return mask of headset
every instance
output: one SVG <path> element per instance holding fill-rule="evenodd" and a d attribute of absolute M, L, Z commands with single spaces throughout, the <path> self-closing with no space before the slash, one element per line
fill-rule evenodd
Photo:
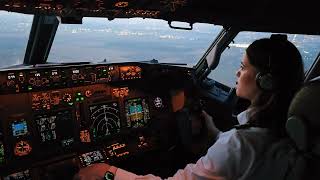
<path fill-rule="evenodd" d="M 257 73 L 256 78 L 256 83 L 259 88 L 264 91 L 268 92 L 273 91 L 277 88 L 276 85 L 275 81 L 272 75 L 272 60 L 274 60 L 272 56 L 273 56 L 274 50 L 273 43 L 271 43 L 270 51 L 269 54 L 268 63 L 267 67 L 263 70 Z M 271 42 L 283 42 L 287 41 L 287 35 L 279 34 L 272 34 L 270 38 Z"/>
<path fill-rule="evenodd" d="M 271 56 L 269 56 L 269 60 L 267 68 L 263 71 L 258 72 L 256 76 L 256 83 L 259 88 L 264 91 L 273 91 L 275 89 L 275 85 L 272 74 L 271 63 Z"/>

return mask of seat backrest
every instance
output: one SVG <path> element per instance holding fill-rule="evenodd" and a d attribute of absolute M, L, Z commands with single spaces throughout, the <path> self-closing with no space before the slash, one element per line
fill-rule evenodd
<path fill-rule="evenodd" d="M 274 180 L 291 180 L 320 179 L 320 102 L 320 78 L 312 81 L 303 86 L 297 93 L 291 102 L 288 113 L 288 119 L 286 125 L 286 130 L 289 137 L 281 139 L 275 138 L 273 142 L 267 145 L 266 149 L 263 153 L 263 158 L 256 164 L 255 168 L 252 172 L 252 176 L 248 180 L 254 179 L 265 180 L 273 179 Z"/>
<path fill-rule="evenodd" d="M 290 172 L 288 172 L 288 179 L 295 179 L 296 173 L 298 172 L 303 173 L 301 179 L 320 179 L 320 77 L 317 77 L 309 82 L 301 88 L 292 101 L 288 113 L 288 119 L 286 125 L 286 129 L 289 136 L 292 141 L 293 141 L 298 154 L 296 161 L 291 165 L 292 167 Z"/>

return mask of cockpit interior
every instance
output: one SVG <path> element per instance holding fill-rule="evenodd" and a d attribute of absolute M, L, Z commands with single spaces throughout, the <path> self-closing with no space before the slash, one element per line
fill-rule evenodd
<path fill-rule="evenodd" d="M 17 169 L 40 168 L 38 172 L 44 173 L 39 177 L 58 175 L 53 170 L 56 163 L 66 165 L 65 169 L 69 171 L 68 165 L 80 165 L 85 167 L 95 162 L 106 160 L 110 162 L 127 161 L 126 159 L 135 156 L 143 156 L 151 151 L 170 151 L 178 141 L 175 137 L 175 119 L 172 104 L 173 87 L 180 88 L 185 88 L 183 82 L 192 80 L 193 69 L 177 68 L 141 63 L 123 63 L 125 64 L 75 65 L 23 68 L 1 72 L 1 116 L 8 120 L 1 123 L 3 137 L 9 137 L 1 146 L 6 158 L 2 160 L 2 172 L 10 172 Z M 172 80 L 167 80 L 172 76 L 178 79 Z M 4 147 L 12 147 L 4 150 Z"/>
<path fill-rule="evenodd" d="M 22 63 L 0 68 L 0 180 L 39 180 L 72 179 L 79 169 L 98 162 L 106 162 L 138 174 L 155 174 L 164 178 L 170 176 L 190 162 L 194 162 L 205 153 L 211 142 L 204 138 L 206 131 L 202 123 L 196 123 L 192 120 L 198 117 L 203 108 L 216 119 L 216 125 L 222 130 L 228 130 L 237 124 L 235 117 L 240 110 L 248 106 L 248 102 L 235 96 L 235 86 L 221 82 L 210 76 L 211 72 L 218 70 L 234 75 L 228 66 L 218 66 L 224 61 L 222 52 L 237 46 L 233 44 L 237 35 L 244 31 L 290 34 L 298 34 L 304 37 L 312 36 L 304 39 L 314 54 L 309 60 L 309 64 L 305 71 L 306 82 L 320 74 L 320 25 L 318 21 L 318 9 L 312 1 L 296 2 L 280 2 L 273 0 L 258 1 L 248 0 L 235 2 L 223 1 L 162 0 L 157 1 L 143 0 L 128 1 L 110 0 L 72 0 L 68 1 L 56 0 L 1 0 L 0 11 L 23 14 L 30 14 L 34 15 L 23 61 Z M 196 64 L 190 65 L 178 63 L 162 63 L 155 59 L 125 62 L 75 62 L 51 63 L 47 61 L 59 24 L 81 24 L 84 17 L 104 18 L 110 21 L 117 19 L 143 18 L 160 19 L 167 21 L 170 28 L 180 31 L 192 31 L 194 23 L 207 23 L 221 26 L 221 30 L 216 36 Z M 187 27 L 173 26 L 174 21 L 187 22 Z M 305 49 L 309 55 L 311 50 Z"/>

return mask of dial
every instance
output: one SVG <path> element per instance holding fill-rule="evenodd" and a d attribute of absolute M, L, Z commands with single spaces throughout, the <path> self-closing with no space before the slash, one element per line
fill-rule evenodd
<path fill-rule="evenodd" d="M 32 148 L 30 144 L 28 143 L 30 142 L 24 141 L 20 141 L 16 143 L 15 147 L 14 152 L 16 156 L 24 156 L 29 154 L 32 150 Z"/>
<path fill-rule="evenodd" d="M 155 107 L 159 108 L 163 107 L 163 103 L 161 98 L 160 97 L 156 97 L 154 100 L 154 103 Z"/>
<path fill-rule="evenodd" d="M 68 93 L 65 93 L 62 98 L 63 102 L 68 104 L 71 105 L 73 104 L 72 99 L 72 95 Z"/>

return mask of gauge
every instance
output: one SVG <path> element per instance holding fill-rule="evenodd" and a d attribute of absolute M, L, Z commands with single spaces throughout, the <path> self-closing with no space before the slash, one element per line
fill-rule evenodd
<path fill-rule="evenodd" d="M 159 108 L 163 107 L 162 99 L 160 97 L 156 97 L 154 100 L 154 103 L 155 107 Z"/>
<path fill-rule="evenodd" d="M 32 148 L 30 144 L 28 143 L 30 142 L 24 141 L 20 141 L 16 143 L 15 147 L 14 152 L 16 156 L 24 156 L 29 154 L 32 150 Z"/>
<path fill-rule="evenodd" d="M 68 93 L 66 93 L 62 96 L 64 97 L 62 98 L 65 103 L 73 103 L 71 102 L 72 100 L 72 95 Z"/>
<path fill-rule="evenodd" d="M 90 108 L 90 118 L 92 122 L 91 127 L 90 125 L 90 130 L 93 136 L 94 141 L 98 138 L 105 137 L 109 135 L 120 131 L 120 125 L 119 110 L 118 103 L 114 102 L 112 103 L 104 104 L 92 106 Z"/>

